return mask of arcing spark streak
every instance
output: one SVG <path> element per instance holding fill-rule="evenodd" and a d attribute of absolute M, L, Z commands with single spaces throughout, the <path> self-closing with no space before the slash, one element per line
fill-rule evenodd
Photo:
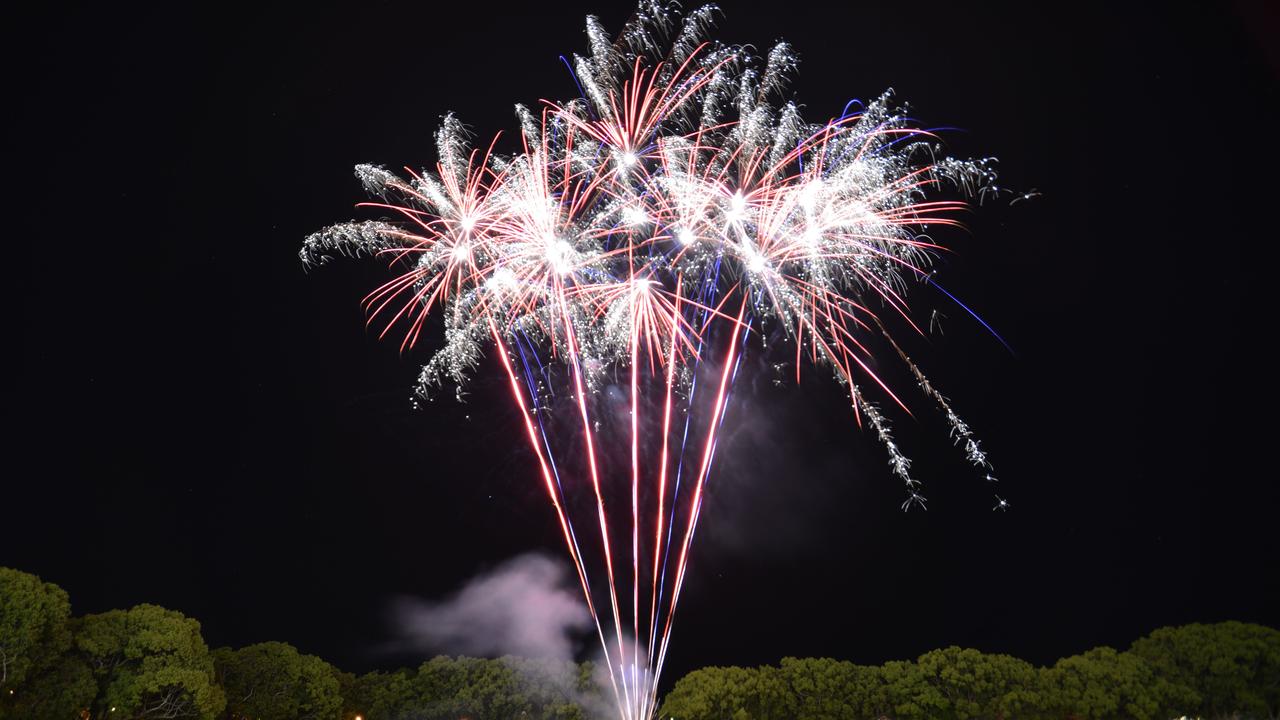
<path fill-rule="evenodd" d="M 945 184 L 973 196 L 990 188 L 995 175 L 987 162 L 943 158 L 934 135 L 914 127 L 885 97 L 818 125 L 804 120 L 794 102 L 775 102 L 795 61 L 789 46 L 778 44 L 761 61 L 745 49 L 702 40 L 714 8 L 704 7 L 681 18 L 671 7 L 646 0 L 615 39 L 588 17 L 589 56 L 574 58 L 573 69 L 582 97 L 533 110 L 517 105 L 522 151 L 510 156 L 471 146 L 464 125 L 449 115 L 436 135 L 439 158 L 435 170 L 398 176 L 378 167 L 359 165 L 357 175 L 376 201 L 368 203 L 394 219 L 334 225 L 307 238 L 300 255 L 310 265 L 336 254 L 373 254 L 406 270 L 366 296 L 370 320 L 406 328 L 403 347 L 414 346 L 434 313 L 444 320 L 444 342 L 421 371 L 419 395 L 446 381 L 461 385 L 491 342 L 500 361 L 597 628 L 622 720 L 650 718 L 730 388 L 751 333 L 773 325 L 793 343 L 797 380 L 802 359 L 830 368 L 848 391 L 857 421 L 868 425 L 888 451 L 890 468 L 908 487 L 905 505 L 924 502 L 882 411 L 865 396 L 869 388 L 906 407 L 871 368 L 872 345 L 886 341 L 943 413 L 971 463 L 985 469 L 988 461 L 969 428 L 890 335 L 873 309 L 898 315 L 914 328 L 904 297 L 908 281 L 928 279 L 927 263 L 939 247 L 919 231 L 924 225 L 953 225 L 963 202 L 927 198 Z M 625 537 L 609 525 L 626 513 Z"/>

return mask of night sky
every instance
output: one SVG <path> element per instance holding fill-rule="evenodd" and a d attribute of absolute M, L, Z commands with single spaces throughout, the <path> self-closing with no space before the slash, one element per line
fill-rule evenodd
<path fill-rule="evenodd" d="M 967 219 L 972 231 L 939 236 L 952 249 L 937 277 L 1009 340 L 1013 354 L 943 298 L 918 287 L 916 308 L 943 310 L 945 334 L 912 341 L 909 349 L 983 439 L 1012 510 L 993 513 L 991 488 L 966 465 L 927 400 L 907 391 L 918 417 L 892 416 L 931 502 L 927 512 L 898 510 L 904 496 L 875 440 L 855 427 L 843 391 L 822 372 L 778 389 L 759 359 L 746 363 L 726 427 L 664 678 L 709 664 L 764 664 L 788 656 L 827 656 L 875 664 L 955 643 L 1044 663 L 1102 644 L 1121 646 L 1161 625 L 1234 619 L 1280 626 L 1276 474 L 1273 252 L 1280 64 L 1275 11 L 1258 2 L 1152 13 L 1073 3 L 924 7 L 914 3 L 727 3 L 716 38 L 765 46 L 785 38 L 802 58 L 793 92 L 815 120 L 892 86 L 925 126 L 944 126 L 954 155 L 999 157 L 1003 185 L 1044 194 L 1032 202 L 989 202 Z M 414 661 L 385 654 L 387 602 L 399 594 L 439 599 L 479 572 L 532 548 L 562 554 L 561 539 L 498 375 L 483 372 L 464 406 L 447 399 L 416 412 L 409 397 L 424 351 L 405 355 L 364 327 L 360 297 L 387 275 L 379 262 L 336 262 L 306 273 L 296 257 L 303 236 L 332 222 L 377 216 L 353 207 L 364 196 L 350 169 L 357 162 L 419 167 L 435 162 L 432 134 L 442 113 L 455 110 L 484 138 L 515 127 L 511 104 L 576 94 L 558 55 L 585 51 L 582 17 L 592 11 L 615 30 L 630 12 L 628 4 L 557 2 L 499 11 L 487 3 L 452 3 L 446 16 L 422 1 L 294 12 L 262 5 L 212 11 L 68 10 L 11 19 L 7 87 L 7 229 L 11 354 L 21 356 L 7 393 L 6 476 L 0 485 L 0 561 L 67 588 L 77 614 L 155 602 L 198 618 L 212 647 L 282 639 L 356 672 Z"/>

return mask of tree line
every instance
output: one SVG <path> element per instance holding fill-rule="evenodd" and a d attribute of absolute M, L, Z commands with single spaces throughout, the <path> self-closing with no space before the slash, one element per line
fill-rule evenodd
<path fill-rule="evenodd" d="M 74 617 L 65 591 L 30 574 L 0 567 L 0 720 L 578 720 L 609 716 L 609 705 L 590 664 L 521 659 L 434 658 L 414 668 L 354 675 L 280 641 L 209 650 L 196 620 L 153 604 Z M 864 666 L 838 660 L 785 658 L 777 666 L 703 668 L 681 678 L 665 698 L 658 715 L 665 720 L 908 720 L 918 718 L 950 720 L 1080 720 L 1202 718 L 1275 718 L 1280 716 L 1280 631 L 1258 625 L 1227 622 L 1158 629 L 1123 652 L 1104 646 L 1041 668 L 1011 656 L 954 647 L 928 652 L 914 660 Z"/>
<path fill-rule="evenodd" d="M 909 720 L 1111 720 L 1165 720 L 1182 717 L 1264 719 L 1280 717 L 1280 631 L 1239 621 L 1162 628 L 1134 642 L 1126 652 L 1103 646 L 1041 668 L 1011 656 L 955 647 L 927 652 L 913 661 L 892 661 L 879 666 L 863 666 L 837 660 L 784 658 L 779 665 L 753 668 L 713 667 L 693 671 L 678 681 L 661 706 L 660 717 L 683 720 L 846 720 L 855 718 Z"/>

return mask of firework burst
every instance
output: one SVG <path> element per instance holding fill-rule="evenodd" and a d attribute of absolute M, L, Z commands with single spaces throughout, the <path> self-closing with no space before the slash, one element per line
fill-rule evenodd
<path fill-rule="evenodd" d="M 300 255 L 310 265 L 339 254 L 385 257 L 400 273 L 365 297 L 370 321 L 403 330 L 403 348 L 418 344 L 432 315 L 443 318 L 443 341 L 421 370 L 419 396 L 445 384 L 460 388 L 489 346 L 500 362 L 596 627 L 622 720 L 650 718 L 729 394 L 744 352 L 756 337 L 780 336 L 792 343 L 797 382 L 803 361 L 830 369 L 849 394 L 856 423 L 870 428 L 887 450 L 890 469 L 906 486 L 905 508 L 925 501 L 884 415 L 867 393 L 907 406 L 872 369 L 875 349 L 887 345 L 941 410 L 970 463 L 987 470 L 987 460 L 971 430 L 893 338 L 879 315 L 896 315 L 917 332 L 905 299 L 909 284 L 930 280 L 929 261 L 939 249 L 921 228 L 953 225 L 962 201 L 929 198 L 945 188 L 979 198 L 994 187 L 990 162 L 946 158 L 933 134 L 913 126 L 888 95 L 823 123 L 804 121 L 796 104 L 778 101 L 796 58 L 782 43 L 763 57 L 703 38 L 715 9 L 707 6 L 682 16 L 664 4 L 644 2 L 616 38 L 588 17 L 589 54 L 571 63 L 581 97 L 532 109 L 517 105 L 520 149 L 512 155 L 475 147 L 460 120 L 448 115 L 436 135 L 438 161 L 434 170 L 396 175 L 376 166 L 360 165 L 355 172 L 386 219 L 334 225 L 307 238 Z"/>

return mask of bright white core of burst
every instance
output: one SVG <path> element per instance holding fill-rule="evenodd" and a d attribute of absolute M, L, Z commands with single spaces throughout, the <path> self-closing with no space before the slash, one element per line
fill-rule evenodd
<path fill-rule="evenodd" d="M 732 221 L 740 220 L 744 216 L 746 207 L 746 200 L 741 192 L 736 192 L 730 199 L 730 209 L 727 217 Z"/>
<path fill-rule="evenodd" d="M 464 217 L 461 221 L 461 225 L 462 229 L 466 232 L 471 232 L 475 225 L 475 220 L 470 217 Z"/>
<path fill-rule="evenodd" d="M 637 225 L 644 224 L 648 219 L 647 215 L 643 209 L 636 207 L 628 207 L 623 210 L 622 215 L 623 221 L 629 225 Z"/>
<path fill-rule="evenodd" d="M 515 277 L 513 273 L 510 269 L 503 267 L 496 269 L 487 281 L 487 285 L 496 290 L 501 290 L 513 287 L 515 286 Z"/>
<path fill-rule="evenodd" d="M 689 228 L 681 228 L 677 231 L 676 236 L 679 242 L 684 245 L 691 245 L 696 239 L 694 234 Z"/>
<path fill-rule="evenodd" d="M 806 184 L 799 193 L 798 201 L 801 208 L 807 212 L 812 212 L 816 206 L 818 195 L 821 189 L 821 181 L 813 181 Z"/>
<path fill-rule="evenodd" d="M 634 152 L 629 151 L 622 153 L 621 162 L 624 166 L 629 167 L 635 164 L 638 159 Z"/>
<path fill-rule="evenodd" d="M 547 253 L 547 258 L 557 273 L 566 274 L 571 271 L 572 267 L 571 261 L 572 251 L 572 247 L 565 241 L 561 239 L 556 239 L 548 242 Z"/>
<path fill-rule="evenodd" d="M 468 244 L 458 244 L 453 247 L 452 254 L 453 258 L 458 261 L 466 261 L 470 256 L 470 250 Z"/>

